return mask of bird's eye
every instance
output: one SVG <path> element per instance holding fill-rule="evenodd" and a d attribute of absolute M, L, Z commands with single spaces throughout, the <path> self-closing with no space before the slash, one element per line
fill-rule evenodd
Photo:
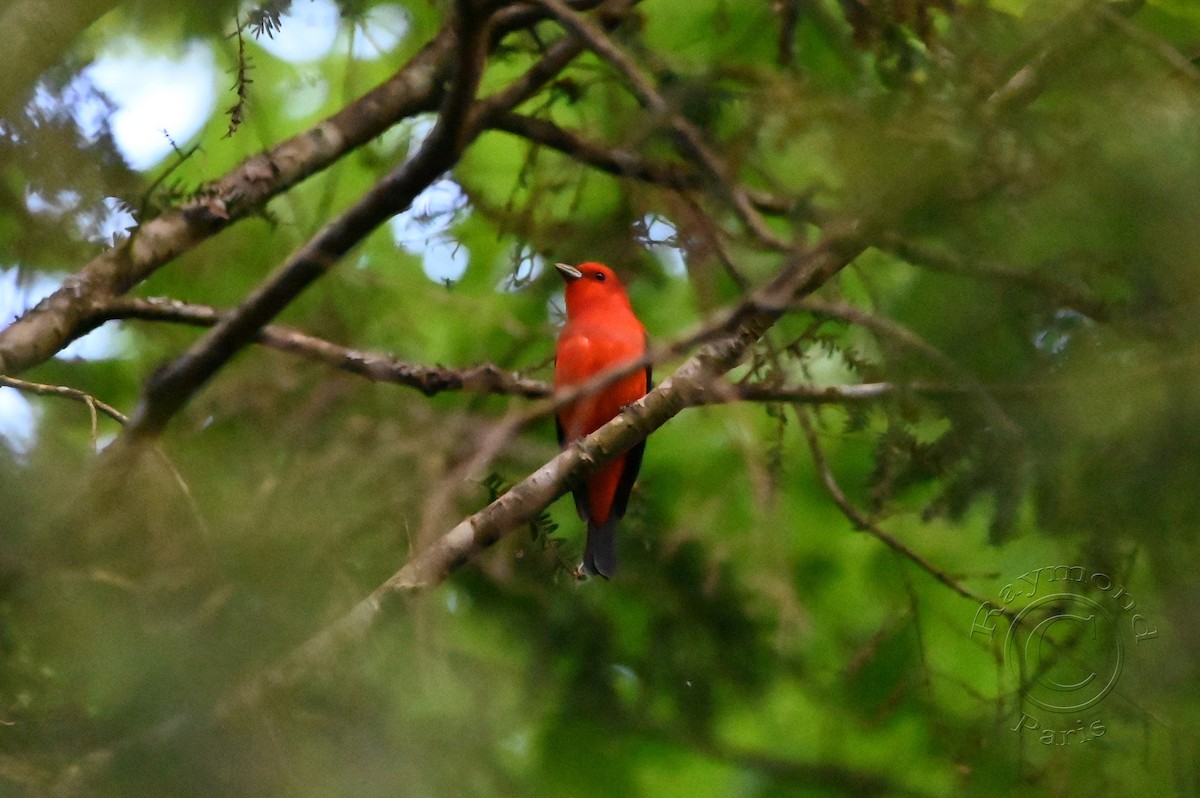
<path fill-rule="evenodd" d="M 594 276 L 597 281 L 601 282 L 605 281 L 606 278 L 603 272 L 596 272 Z"/>

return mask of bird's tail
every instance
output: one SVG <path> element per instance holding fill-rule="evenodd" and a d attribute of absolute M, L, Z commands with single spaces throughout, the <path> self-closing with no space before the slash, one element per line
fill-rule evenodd
<path fill-rule="evenodd" d="M 583 563 L 585 572 L 590 575 L 599 575 L 607 579 L 615 572 L 617 565 L 616 536 L 617 518 L 611 515 L 602 525 L 595 525 L 589 521 Z"/>

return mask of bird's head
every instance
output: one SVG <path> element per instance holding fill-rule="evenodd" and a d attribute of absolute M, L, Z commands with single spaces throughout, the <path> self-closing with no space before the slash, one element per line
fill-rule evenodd
<path fill-rule="evenodd" d="M 614 271 L 603 263 L 587 262 L 576 266 L 560 263 L 554 265 L 566 283 L 565 295 L 568 315 L 573 317 L 586 309 L 607 307 L 614 303 L 629 308 L 629 301 L 624 288 Z"/>

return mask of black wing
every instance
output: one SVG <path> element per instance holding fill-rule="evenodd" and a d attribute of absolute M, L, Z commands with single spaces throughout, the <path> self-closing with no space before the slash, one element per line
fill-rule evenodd
<path fill-rule="evenodd" d="M 572 492 L 578 514 L 581 519 L 587 520 L 588 516 L 587 511 L 587 499 L 586 486 L 572 490 Z M 561 420 L 556 416 L 555 421 L 557 438 L 560 448 L 564 448 L 566 444 L 565 433 Z"/>
<path fill-rule="evenodd" d="M 627 508 L 628 500 L 640 469 L 644 453 L 646 441 L 643 439 L 630 449 L 626 456 L 624 465 L 615 495 L 610 517 L 618 519 L 623 517 Z M 646 372 L 646 392 L 650 391 L 652 384 L 652 369 L 647 365 Z"/>

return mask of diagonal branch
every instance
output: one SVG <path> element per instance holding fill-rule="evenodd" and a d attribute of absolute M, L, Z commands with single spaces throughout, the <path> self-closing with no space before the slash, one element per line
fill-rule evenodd
<path fill-rule="evenodd" d="M 762 307 L 743 306 L 722 337 L 710 341 L 651 392 L 587 438 L 571 446 L 480 511 L 464 519 L 410 559 L 404 566 L 336 621 L 322 629 L 270 667 L 248 677 L 210 711 L 199 715 L 180 713 L 108 749 L 93 752 L 76 763 L 81 778 L 86 780 L 107 767 L 115 751 L 129 752 L 158 744 L 186 729 L 206 728 L 224 721 L 276 691 L 293 687 L 315 670 L 325 667 L 344 649 L 366 638 L 381 620 L 386 609 L 439 584 L 470 559 L 540 513 L 552 501 L 567 491 L 572 481 L 593 472 L 661 426 L 684 409 L 703 400 L 707 386 L 738 364 L 752 345 L 776 322 L 788 304 L 775 296 Z M 832 241 L 796 256 L 771 285 L 778 291 L 803 295 L 816 289 L 844 267 L 862 248 L 844 241 Z"/>
<path fill-rule="evenodd" d="M 258 334 L 258 330 L 334 264 L 337 260 L 387 219 L 406 208 L 420 192 L 456 161 L 473 134 L 469 129 L 471 105 L 486 58 L 488 20 L 466 0 L 458 4 L 456 47 L 458 56 L 454 80 L 445 95 L 436 125 L 416 155 L 384 177 L 353 205 L 327 225 L 256 288 L 235 312 L 223 319 L 183 354 L 151 377 L 126 432 L 134 439 L 158 436 L 168 421 L 208 379 Z"/>
<path fill-rule="evenodd" d="M 123 293 L 173 259 L 236 222 L 262 209 L 267 202 L 386 130 L 399 119 L 436 108 L 455 39 L 452 30 L 443 30 L 393 77 L 319 124 L 250 158 L 223 177 L 200 189 L 197 199 L 142 223 L 124 243 L 99 255 L 67 280 L 63 286 L 0 332 L 0 373 L 19 373 L 51 357 L 79 333 L 75 331 L 87 322 L 95 301 Z"/>
<path fill-rule="evenodd" d="M 714 315 L 695 331 L 665 346 L 648 347 L 642 356 L 601 372 L 578 384 L 557 392 L 549 399 L 509 415 L 493 426 L 474 448 L 472 456 L 462 461 L 441 483 L 426 502 L 426 518 L 437 518 L 441 509 L 448 503 L 454 488 L 470 475 L 485 469 L 519 432 L 534 421 L 546 417 L 579 398 L 592 395 L 635 371 L 660 363 L 670 357 L 690 351 L 695 347 L 733 334 L 744 325 L 761 323 L 765 319 L 771 324 L 793 306 L 796 297 L 807 296 L 826 282 L 862 250 L 861 240 L 852 232 L 831 236 L 812 250 L 795 254 L 770 282 L 758 289 L 731 311 Z M 694 404 L 712 403 L 716 396 L 723 402 L 736 400 L 736 390 L 726 390 L 718 380 L 706 384 L 690 401 Z"/>

